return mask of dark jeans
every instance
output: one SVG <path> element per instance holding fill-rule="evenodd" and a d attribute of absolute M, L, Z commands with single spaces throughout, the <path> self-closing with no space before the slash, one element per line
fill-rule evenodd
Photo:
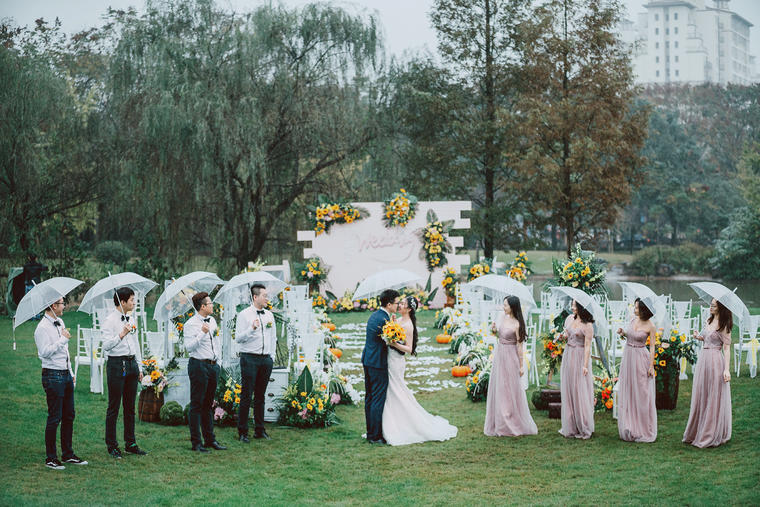
<path fill-rule="evenodd" d="M 125 360 L 114 357 L 109 357 L 107 364 L 108 406 L 106 416 L 106 425 L 105 440 L 108 450 L 118 447 L 118 442 L 116 438 L 116 425 L 119 413 L 119 405 L 123 403 L 124 415 L 123 419 L 124 425 L 124 436 L 125 446 L 136 444 L 135 433 L 135 404 L 139 374 L 138 366 L 136 360 Z"/>
<path fill-rule="evenodd" d="M 255 433 L 258 434 L 264 431 L 264 416 L 265 394 L 273 366 L 273 361 L 270 355 L 252 355 L 240 353 L 241 377 L 241 399 L 238 416 L 238 434 L 243 435 L 248 435 L 248 417 L 251 400 L 251 394 L 253 394 Z"/>
<path fill-rule="evenodd" d="M 387 369 L 364 366 L 365 382 L 365 418 L 367 430 L 367 440 L 379 440 L 383 438 L 382 427 L 382 421 L 383 411 L 387 393 L 388 383 L 388 373 Z"/>
<path fill-rule="evenodd" d="M 219 366 L 201 361 L 190 357 L 188 364 L 188 374 L 190 381 L 191 400 L 188 417 L 192 446 L 201 445 L 201 429 L 204 443 L 209 444 L 216 440 L 213 429 L 213 411 L 212 407 L 215 395 L 220 370 Z"/>
<path fill-rule="evenodd" d="M 61 448 L 63 461 L 75 455 L 72 448 L 73 422 L 75 418 L 74 397 L 74 387 L 73 380 L 69 372 L 65 370 L 56 370 L 42 369 L 42 385 L 46 394 L 48 410 L 48 416 L 45 431 L 46 459 L 57 459 L 56 438 L 59 423 L 61 427 Z"/>

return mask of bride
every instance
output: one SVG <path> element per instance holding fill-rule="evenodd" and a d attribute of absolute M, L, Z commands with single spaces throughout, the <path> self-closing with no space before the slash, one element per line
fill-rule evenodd
<path fill-rule="evenodd" d="M 396 350 L 388 350 L 388 372 L 389 380 L 386 400 L 384 405 L 382 421 L 383 436 L 389 445 L 404 445 L 434 440 L 444 441 L 457 436 L 457 428 L 449 424 L 446 419 L 429 414 L 416 400 L 412 392 L 407 386 L 404 378 L 406 362 L 405 354 L 416 355 L 418 336 L 415 312 L 418 306 L 417 300 L 412 297 L 407 297 L 399 302 L 398 309 L 401 316 L 399 323 L 403 328 L 407 337 L 406 344 L 394 343 L 389 345 Z"/>

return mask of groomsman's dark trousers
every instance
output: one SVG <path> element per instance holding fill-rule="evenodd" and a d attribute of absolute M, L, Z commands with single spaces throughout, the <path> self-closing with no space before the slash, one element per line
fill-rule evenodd
<path fill-rule="evenodd" d="M 264 430 L 264 412 L 266 391 L 273 367 L 273 360 L 269 354 L 253 354 L 240 352 L 241 378 L 241 399 L 238 416 L 238 435 L 248 435 L 248 416 L 251 403 L 251 393 L 253 395 L 255 434 L 261 434 Z"/>
<path fill-rule="evenodd" d="M 108 391 L 108 406 L 106 416 L 106 424 L 105 441 L 109 451 L 119 446 L 116 437 L 116 427 L 119 411 L 119 405 L 123 404 L 124 414 L 124 436 L 125 448 L 136 444 L 135 433 L 135 404 L 139 374 L 139 370 L 134 356 L 114 356 L 108 358 L 106 367 Z"/>
<path fill-rule="evenodd" d="M 367 439 L 371 441 L 379 440 L 383 438 L 382 427 L 382 422 L 383 410 L 386 398 L 388 386 L 388 373 L 387 369 L 364 366 L 365 382 L 365 416 L 367 431 Z"/>
<path fill-rule="evenodd" d="M 45 431 L 46 459 L 57 459 L 56 438 L 59 425 L 61 429 L 61 448 L 63 461 L 75 455 L 72 448 L 73 422 L 75 417 L 74 400 L 74 387 L 73 380 L 68 370 L 55 370 L 42 368 L 42 385 L 46 394 L 48 410 L 48 416 Z"/>
<path fill-rule="evenodd" d="M 210 445 L 216 440 L 213 429 L 213 403 L 218 381 L 219 367 L 216 363 L 208 360 L 201 360 L 190 357 L 188 364 L 188 372 L 191 394 L 188 418 L 192 445 L 201 445 L 203 436 L 203 442 Z"/>

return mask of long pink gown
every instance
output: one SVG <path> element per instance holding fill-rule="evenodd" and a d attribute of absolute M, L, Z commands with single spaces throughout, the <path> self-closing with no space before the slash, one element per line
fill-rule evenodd
<path fill-rule="evenodd" d="M 520 366 L 517 347 L 521 347 L 515 332 L 503 323 L 499 326 L 498 341 L 495 350 L 488 390 L 484 431 L 486 436 L 512 436 L 533 435 L 537 434 L 537 427 L 531 416 L 525 391 L 522 387 L 519 371 Z"/>
<path fill-rule="evenodd" d="M 588 374 L 584 376 L 582 372 L 584 355 L 584 335 L 581 330 L 565 327 L 568 334 L 568 341 L 563 356 L 560 370 L 561 386 L 561 418 L 562 426 L 559 431 L 563 436 L 584 439 L 589 439 L 594 431 L 594 400 L 593 378 L 589 357 Z"/>
<path fill-rule="evenodd" d="M 704 343 L 695 370 L 693 382 L 691 404 L 689 417 L 683 437 L 683 442 L 689 443 L 699 448 L 718 446 L 731 439 L 732 429 L 732 415 L 730 383 L 723 380 L 724 365 L 724 358 L 721 349 L 724 344 L 731 345 L 731 334 L 715 331 L 708 331 L 704 339 Z"/>
<path fill-rule="evenodd" d="M 631 324 L 626 331 L 626 344 L 619 374 L 617 399 L 618 405 L 618 420 L 619 438 L 625 441 L 642 442 L 655 442 L 657 435 L 657 414 L 655 402 L 655 378 L 648 375 L 648 370 L 652 364 L 646 342 L 648 335 L 647 331 L 634 331 Z"/>

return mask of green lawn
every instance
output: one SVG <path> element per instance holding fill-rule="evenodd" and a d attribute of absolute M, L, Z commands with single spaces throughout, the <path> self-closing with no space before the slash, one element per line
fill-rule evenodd
<path fill-rule="evenodd" d="M 143 458 L 129 455 L 117 462 L 107 456 L 103 440 L 106 397 L 88 393 L 89 378 L 87 368 L 82 368 L 76 394 L 75 451 L 91 465 L 52 472 L 43 466 L 46 407 L 40 381 L 40 368 L 32 336 L 34 323 L 24 324 L 17 334 L 18 350 L 13 352 L 10 343 L 10 319 L 0 319 L 0 333 L 5 336 L 6 352 L 0 356 L 0 370 L 5 378 L 0 387 L 0 458 L 4 464 L 2 504 L 130 504 L 153 505 L 185 503 L 308 504 L 562 504 L 640 503 L 697 504 L 757 504 L 760 479 L 760 432 L 758 426 L 760 377 L 751 380 L 744 370 L 740 378 L 732 380 L 733 410 L 733 440 L 716 449 L 697 449 L 680 442 L 688 415 L 691 381 L 682 382 L 678 407 L 674 412 L 660 411 L 658 441 L 652 444 L 631 444 L 618 440 L 616 421 L 608 414 L 597 414 L 595 436 L 589 441 L 566 440 L 558 434 L 559 420 L 549 420 L 544 412 L 533 412 L 540 434 L 518 439 L 484 437 L 482 430 L 486 404 L 467 401 L 462 386 L 418 395 L 418 399 L 429 411 L 444 416 L 460 429 L 458 437 L 450 441 L 394 448 L 370 446 L 361 439 L 364 429 L 363 406 L 337 408 L 342 424 L 327 429 L 299 430 L 267 425 L 272 441 L 235 442 L 235 428 L 219 428 L 216 435 L 230 450 L 200 456 L 190 452 L 187 428 L 137 422 L 137 442 L 151 453 Z M 369 314 L 335 315 L 337 327 L 364 321 Z M 422 313 L 419 324 L 427 329 L 422 336 L 433 336 L 432 312 Z M 64 316 L 69 327 L 87 323 L 86 315 L 74 313 Z M 433 348 L 426 356 L 448 357 L 446 346 L 427 342 Z M 452 380 L 444 363 L 433 380 Z M 356 362 L 356 349 L 344 356 L 346 362 Z"/>

